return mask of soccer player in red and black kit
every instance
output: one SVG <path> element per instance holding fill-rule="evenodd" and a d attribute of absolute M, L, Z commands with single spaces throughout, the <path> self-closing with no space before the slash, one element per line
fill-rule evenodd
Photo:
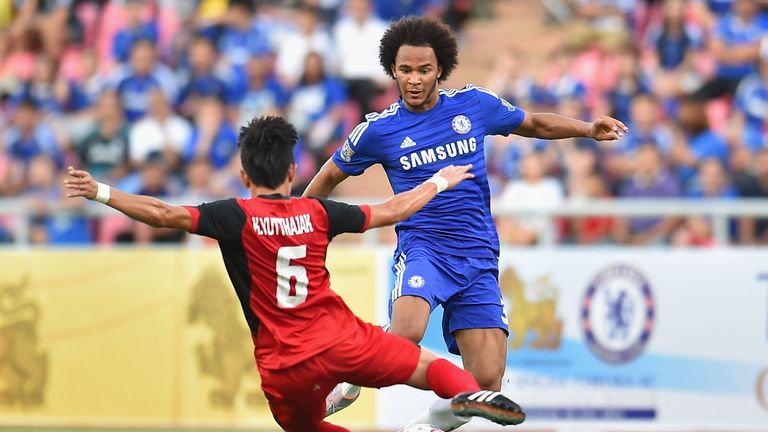
<path fill-rule="evenodd" d="M 328 244 L 335 235 L 393 224 L 408 218 L 441 192 L 473 176 L 468 173 L 471 165 L 445 167 L 424 183 L 381 204 L 356 206 L 319 198 L 288 198 L 296 171 L 292 152 L 297 139 L 296 130 L 280 117 L 256 118 L 240 131 L 239 142 L 242 166 L 241 179 L 254 198 L 222 200 L 197 206 L 173 206 L 152 197 L 128 194 L 97 182 L 86 172 L 69 167 L 66 181 L 67 197 L 83 197 L 105 203 L 134 219 L 156 227 L 174 228 L 218 239 L 226 268 L 241 304 L 252 334 L 257 365 L 272 413 L 284 430 L 291 432 L 331 432 L 348 430 L 323 421 L 326 411 L 325 396 L 337 384 L 343 381 L 366 387 L 383 387 L 404 383 L 420 389 L 432 389 L 439 397 L 452 398 L 452 408 L 455 415 L 483 417 L 501 424 L 518 424 L 525 418 L 519 406 L 498 392 L 482 391 L 471 374 L 419 347 L 401 336 L 390 334 L 357 318 L 330 286 L 325 260 Z"/>

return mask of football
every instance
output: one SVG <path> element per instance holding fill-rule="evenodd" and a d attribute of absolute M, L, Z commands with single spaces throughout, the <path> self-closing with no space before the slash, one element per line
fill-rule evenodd
<path fill-rule="evenodd" d="M 426 424 L 418 424 L 414 425 L 408 426 L 398 431 L 399 432 L 445 432 L 440 429 L 434 428 L 430 425 Z"/>

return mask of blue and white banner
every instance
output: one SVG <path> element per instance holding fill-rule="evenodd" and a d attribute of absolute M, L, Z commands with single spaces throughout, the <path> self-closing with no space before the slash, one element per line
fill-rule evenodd
<path fill-rule="evenodd" d="M 537 251 L 507 250 L 502 253 L 499 280 L 508 311 L 510 333 L 504 390 L 528 411 L 528 427 L 578 430 L 741 430 L 768 431 L 768 251 L 761 250 L 686 251 L 607 249 L 579 250 L 558 249 Z M 399 387 L 379 392 L 378 416 L 380 428 L 398 428 L 404 419 L 418 416 L 435 399 L 430 393 Z M 449 357 L 441 335 L 441 310 L 434 311 L 423 346 L 441 355 Z M 474 420 L 465 430 L 494 430 L 491 424 Z M 386 315 L 386 293 L 381 293 L 381 315 Z"/>

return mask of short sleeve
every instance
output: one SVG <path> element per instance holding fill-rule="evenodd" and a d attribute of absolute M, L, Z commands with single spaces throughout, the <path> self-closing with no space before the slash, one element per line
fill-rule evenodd
<path fill-rule="evenodd" d="M 361 174 L 369 167 L 379 162 L 378 158 L 376 154 L 376 149 L 380 147 L 371 122 L 367 121 L 358 125 L 350 134 L 343 144 L 334 154 L 332 158 L 341 171 L 348 175 L 356 176 Z"/>
<path fill-rule="evenodd" d="M 521 109 L 513 105 L 509 102 L 501 98 L 492 91 L 479 87 L 475 87 L 475 92 L 483 109 L 484 117 L 488 135 L 508 135 L 518 128 L 525 118 L 525 112 Z"/>
<path fill-rule="evenodd" d="M 242 231 L 246 221 L 246 217 L 245 213 L 238 203 L 236 199 L 228 199 L 209 203 L 205 203 L 195 207 L 191 206 L 185 207 L 189 212 L 193 219 L 193 223 L 190 232 L 219 240 L 225 242 L 239 242 L 242 238 Z"/>
<path fill-rule="evenodd" d="M 370 222 L 370 208 L 365 205 L 361 206 L 351 205 L 344 203 L 321 198 L 316 198 L 326 210 L 329 223 L 329 231 L 328 235 L 329 239 L 343 233 L 361 233 L 368 229 Z"/>

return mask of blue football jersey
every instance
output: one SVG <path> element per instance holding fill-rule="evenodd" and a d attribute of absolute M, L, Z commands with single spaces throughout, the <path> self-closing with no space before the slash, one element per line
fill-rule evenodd
<path fill-rule="evenodd" d="M 355 128 L 342 146 L 335 152 L 333 159 L 337 166 L 348 175 L 359 175 L 372 165 L 380 163 L 384 168 L 394 192 L 399 193 L 416 187 L 445 166 L 471 164 L 474 178 L 463 182 L 453 189 L 440 194 L 416 214 L 396 226 L 398 237 L 398 251 L 421 247 L 462 256 L 481 257 L 493 257 L 498 255 L 499 245 L 497 234 L 490 211 L 490 194 L 483 145 L 485 135 L 508 135 L 522 123 L 525 113 L 487 89 L 468 85 L 462 90 L 439 91 L 439 100 L 436 106 L 425 112 L 410 112 L 401 100 L 380 113 L 368 114 L 365 121 Z"/>

